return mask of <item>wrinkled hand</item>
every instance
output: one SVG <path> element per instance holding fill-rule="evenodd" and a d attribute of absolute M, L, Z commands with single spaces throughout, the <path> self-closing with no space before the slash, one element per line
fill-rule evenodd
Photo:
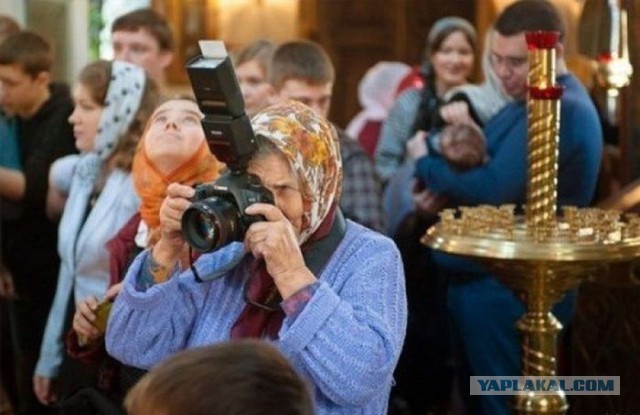
<path fill-rule="evenodd" d="M 444 105 L 439 110 L 442 117 L 447 124 L 464 124 L 475 123 L 472 118 L 470 114 L 468 104 L 463 101 L 456 101 L 451 103 Z"/>
<path fill-rule="evenodd" d="M 82 340 L 83 345 L 94 341 L 100 338 L 102 334 L 98 330 L 93 324 L 97 317 L 95 312 L 99 303 L 98 299 L 91 295 L 83 300 L 77 305 L 73 320 L 72 326 L 77 335 L 79 340 Z"/>
<path fill-rule="evenodd" d="M 155 260 L 164 265 L 172 265 L 177 261 L 186 245 L 186 243 L 182 235 L 181 219 L 184 212 L 192 203 L 190 199 L 195 194 L 195 190 L 191 187 L 176 183 L 172 183 L 167 189 L 167 195 L 161 206 L 159 214 L 161 231 L 161 237 L 153 251 Z"/>
<path fill-rule="evenodd" d="M 34 392 L 39 402 L 46 406 L 50 405 L 54 403 L 58 400 L 57 395 L 54 391 L 54 384 L 53 379 L 48 378 L 35 374 L 33 377 L 33 386 Z"/>
<path fill-rule="evenodd" d="M 304 287 L 316 281 L 315 277 L 306 266 L 298 242 L 294 227 L 284 215 L 275 205 L 257 203 L 249 206 L 244 212 L 249 215 L 263 215 L 266 220 L 254 223 L 247 230 L 244 241 L 245 247 L 256 258 L 264 258 L 267 270 L 272 277 L 283 299 L 287 298 Z"/>
<path fill-rule="evenodd" d="M 16 294 L 14 285 L 13 278 L 10 272 L 2 267 L 0 267 L 0 298 L 7 299 L 12 299 L 16 298 Z"/>
<path fill-rule="evenodd" d="M 417 190 L 414 186 L 414 191 L 412 195 L 416 212 L 419 216 L 424 217 L 435 215 L 446 206 L 447 200 L 446 196 L 439 195 L 427 189 Z"/>
<path fill-rule="evenodd" d="M 412 138 L 407 141 L 406 146 L 406 150 L 407 158 L 412 160 L 416 160 L 428 154 L 428 150 L 426 140 L 428 133 L 424 131 L 417 131 Z"/>

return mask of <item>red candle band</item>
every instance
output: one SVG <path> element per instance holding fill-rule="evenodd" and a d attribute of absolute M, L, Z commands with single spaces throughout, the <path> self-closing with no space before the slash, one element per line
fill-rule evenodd
<path fill-rule="evenodd" d="M 556 100 L 560 99 L 564 90 L 563 86 L 556 85 L 545 88 L 529 87 L 529 97 L 533 99 L 546 100 Z"/>
<path fill-rule="evenodd" d="M 600 63 L 607 63 L 613 60 L 614 56 L 611 52 L 602 52 L 596 57 L 596 61 Z"/>
<path fill-rule="evenodd" d="M 533 31 L 525 33 L 525 38 L 529 49 L 551 49 L 555 48 L 559 41 L 560 36 L 560 32 L 556 31 Z"/>

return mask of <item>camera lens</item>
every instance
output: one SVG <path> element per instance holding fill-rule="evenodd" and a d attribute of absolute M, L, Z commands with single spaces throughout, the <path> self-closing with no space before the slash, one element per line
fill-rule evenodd
<path fill-rule="evenodd" d="M 194 203 L 183 213 L 182 220 L 183 235 L 188 243 L 196 250 L 204 252 L 215 250 L 242 236 L 237 235 L 239 228 L 239 213 L 235 205 L 223 198 L 215 197 L 211 197 Z"/>

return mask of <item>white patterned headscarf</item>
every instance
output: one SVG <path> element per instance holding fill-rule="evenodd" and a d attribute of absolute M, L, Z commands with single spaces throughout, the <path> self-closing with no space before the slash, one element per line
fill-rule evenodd
<path fill-rule="evenodd" d="M 261 135 L 274 144 L 287 158 L 298 178 L 303 199 L 304 214 L 299 244 L 304 243 L 319 227 L 331 211 L 333 205 L 338 203 L 342 185 L 342 163 L 338 136 L 334 127 L 322 117 L 307 106 L 298 102 L 293 101 L 265 108 L 253 117 L 252 126 L 256 135 Z"/>
<path fill-rule="evenodd" d="M 75 243 L 86 214 L 88 204 L 104 163 L 113 153 L 116 148 L 121 137 L 126 133 L 140 106 L 145 88 L 146 78 L 144 70 L 132 64 L 119 61 L 113 61 L 111 67 L 111 75 L 104 103 L 99 103 L 104 105 L 98 127 L 94 150 L 81 156 L 75 169 L 68 198 L 60 224 L 60 240 L 59 244 L 61 255 L 68 259 L 74 258 L 74 251 Z"/>
<path fill-rule="evenodd" d="M 117 146 L 118 140 L 125 134 L 134 118 L 141 102 L 146 80 L 144 69 L 130 63 L 119 61 L 113 61 L 110 80 L 104 103 L 104 107 L 98 127 L 94 150 L 83 156 L 76 170 L 82 180 L 93 185 L 97 178 L 103 163 L 110 157 Z"/>

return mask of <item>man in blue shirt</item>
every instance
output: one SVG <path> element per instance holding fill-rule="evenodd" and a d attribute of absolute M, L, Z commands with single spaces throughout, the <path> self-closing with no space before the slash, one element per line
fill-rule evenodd
<path fill-rule="evenodd" d="M 523 204 L 526 199 L 527 173 L 527 111 L 526 107 L 527 79 L 529 68 L 525 32 L 537 30 L 559 31 L 563 39 L 564 25 L 558 13 L 549 2 L 536 0 L 521 0 L 506 8 L 495 24 L 496 32 L 491 45 L 490 64 L 498 77 L 504 92 L 515 99 L 484 125 L 490 159 L 482 166 L 463 172 L 457 171 L 438 155 L 428 155 L 417 161 L 416 176 L 435 193 L 446 196 L 455 206 L 486 204 L 497 205 L 507 203 Z M 501 284 L 477 263 L 439 254 L 438 261 L 450 278 L 448 303 L 455 329 L 460 336 L 461 348 L 470 367 L 471 375 L 486 376 L 508 376 L 521 374 L 520 351 L 520 338 L 514 324 L 525 311 L 525 305 L 505 286 Z M 583 86 L 567 69 L 563 56 L 563 47 L 560 43 L 557 47 L 557 83 L 565 87 L 561 102 L 558 183 L 558 205 L 588 206 L 594 194 L 602 152 L 602 134 L 596 110 Z M 482 396 L 479 412 L 493 415 L 510 413 L 507 396 Z M 554 308 L 554 313 L 564 325 L 571 319 L 576 292 L 571 292 Z M 469 385 L 468 379 L 464 377 L 462 385 Z"/>

